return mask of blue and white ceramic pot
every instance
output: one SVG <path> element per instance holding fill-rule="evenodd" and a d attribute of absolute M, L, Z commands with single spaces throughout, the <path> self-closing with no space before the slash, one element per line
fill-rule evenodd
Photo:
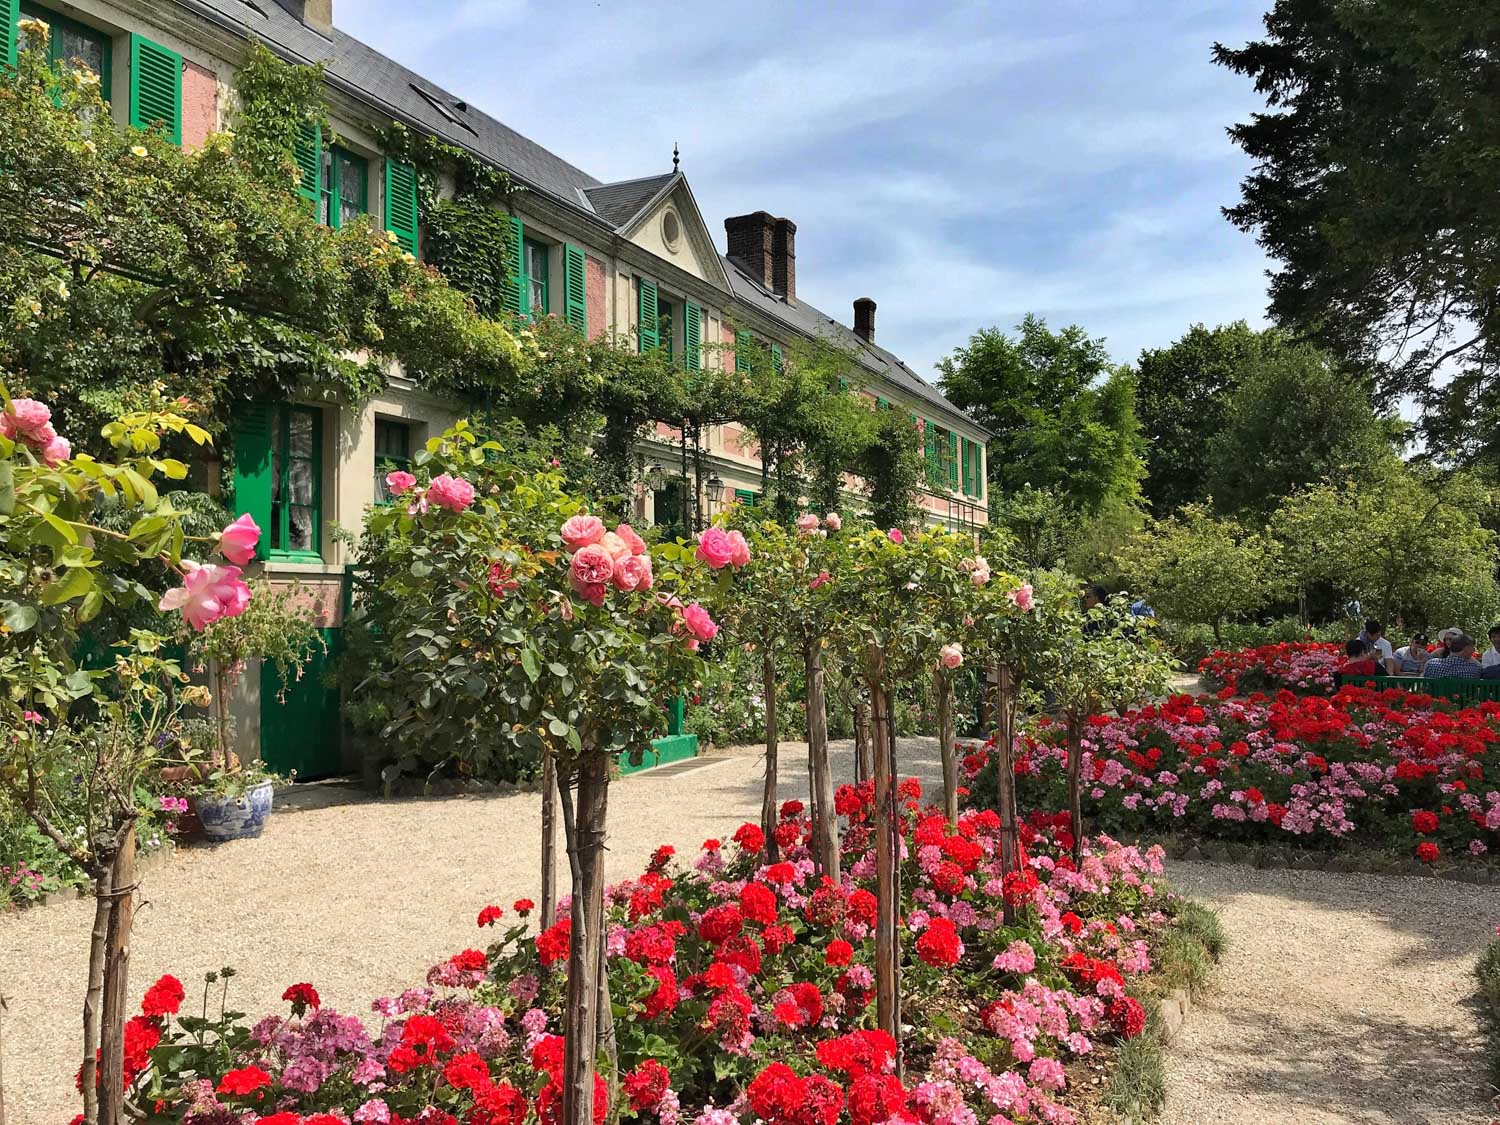
<path fill-rule="evenodd" d="M 201 795 L 194 798 L 195 810 L 202 824 L 205 836 L 213 843 L 260 837 L 273 806 L 273 783 L 268 780 L 238 796 Z"/>

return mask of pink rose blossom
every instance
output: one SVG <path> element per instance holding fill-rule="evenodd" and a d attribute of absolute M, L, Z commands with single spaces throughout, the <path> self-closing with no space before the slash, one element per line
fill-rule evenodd
<path fill-rule="evenodd" d="M 628 544 L 631 554 L 638 556 L 646 552 L 646 543 L 637 532 L 627 524 L 621 522 L 615 530 L 615 534 Z"/>
<path fill-rule="evenodd" d="M 633 555 L 616 563 L 613 580 L 617 588 L 623 591 L 648 590 L 652 588 L 654 578 L 649 555 Z"/>
<path fill-rule="evenodd" d="M 981 556 L 977 556 L 971 560 L 966 561 L 964 567 L 969 573 L 973 586 L 982 586 L 988 583 L 991 577 L 991 569 L 986 559 Z"/>
<path fill-rule="evenodd" d="M 249 587 L 239 578 L 241 571 L 239 567 L 197 563 L 184 559 L 184 585 L 164 593 L 157 606 L 164 611 L 181 609 L 185 620 L 196 631 L 201 631 L 218 619 L 242 615 L 250 599 Z"/>
<path fill-rule="evenodd" d="M 900 545 L 904 543 L 904 536 L 899 528 L 891 528 L 887 533 L 887 538 L 894 544 Z"/>
<path fill-rule="evenodd" d="M 427 487 L 427 497 L 429 501 L 456 513 L 464 510 L 472 504 L 475 494 L 472 484 L 462 478 L 454 478 L 450 474 L 444 473 L 432 479 Z"/>
<path fill-rule="evenodd" d="M 599 541 L 599 545 L 609 554 L 616 564 L 632 556 L 632 552 L 629 543 L 624 539 L 614 532 L 606 532 Z"/>
<path fill-rule="evenodd" d="M 728 534 L 722 528 L 710 527 L 700 533 L 696 557 L 713 569 L 718 570 L 730 564 L 736 552 L 735 547 Z"/>
<path fill-rule="evenodd" d="M 1010 601 L 1019 609 L 1024 612 L 1030 611 L 1034 604 L 1034 597 L 1033 588 L 1030 583 L 1024 583 L 1019 588 L 1008 595 Z"/>
<path fill-rule="evenodd" d="M 831 574 L 826 570 L 822 570 L 809 584 L 809 590 L 816 590 L 826 583 L 831 580 Z"/>
<path fill-rule="evenodd" d="M 599 543 L 606 532 L 601 520 L 597 517 L 589 515 L 575 515 L 563 523 L 561 530 L 561 536 L 568 551 L 574 553 L 584 547 Z"/>
<path fill-rule="evenodd" d="M 42 449 L 41 454 L 44 461 L 49 467 L 53 467 L 71 457 L 72 451 L 69 440 L 60 436 L 53 436 Z"/>
<path fill-rule="evenodd" d="M 256 548 L 261 536 L 261 531 L 250 514 L 246 513 L 241 515 L 233 522 L 222 530 L 219 545 L 219 550 L 229 562 L 237 566 L 245 566 L 253 560 Z"/>
<path fill-rule="evenodd" d="M 825 515 L 824 519 L 824 523 L 828 529 L 835 532 L 841 529 L 842 523 L 840 515 L 836 512 L 830 512 Z"/>
<path fill-rule="evenodd" d="M 949 670 L 955 670 L 963 664 L 963 654 L 961 644 L 951 643 L 940 648 L 939 658 L 942 668 Z"/>
<path fill-rule="evenodd" d="M 410 473 L 403 470 L 396 470 L 387 474 L 385 480 L 386 486 L 391 495 L 399 497 L 414 487 L 417 479 Z"/>
<path fill-rule="evenodd" d="M 737 569 L 748 564 L 751 558 L 751 551 L 749 545 L 742 532 L 736 529 L 729 532 L 728 537 L 733 549 L 733 553 L 730 559 L 731 565 Z"/>
<path fill-rule="evenodd" d="M 708 611 L 701 604 L 693 603 L 683 609 L 682 614 L 684 623 L 696 639 L 703 641 L 712 641 L 719 630 L 719 626 L 713 621 Z"/>
<path fill-rule="evenodd" d="M 570 564 L 569 579 L 572 587 L 595 605 L 602 604 L 604 586 L 613 579 L 615 568 L 614 560 L 602 544 L 597 542 L 580 547 L 573 556 Z M 589 587 L 599 587 L 590 591 Z"/>
<path fill-rule="evenodd" d="M 13 440 L 24 440 L 34 444 L 46 445 L 56 436 L 50 425 L 50 409 L 44 404 L 36 400 L 27 398 L 18 398 L 11 401 L 9 409 L 0 415 L 0 433 Z"/>
<path fill-rule="evenodd" d="M 818 516 L 812 513 L 804 513 L 797 518 L 796 522 L 796 526 L 799 532 L 803 534 L 810 534 L 818 528 L 820 521 Z"/>

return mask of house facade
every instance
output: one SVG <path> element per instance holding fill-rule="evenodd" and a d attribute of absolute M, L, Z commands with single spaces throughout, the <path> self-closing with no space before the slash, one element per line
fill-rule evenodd
<path fill-rule="evenodd" d="M 634 346 L 664 348 L 686 365 L 735 364 L 737 349 L 765 348 L 776 358 L 810 342 L 828 342 L 856 355 L 860 376 L 848 390 L 910 415 L 923 429 L 929 471 L 922 502 L 930 521 L 959 529 L 986 523 L 985 432 L 876 341 L 874 300 L 854 300 L 851 326 L 798 299 L 795 222 L 763 212 L 728 218 L 722 251 L 680 170 L 606 184 L 333 26 L 332 0 L 0 0 L 0 58 L 14 58 L 26 18 L 47 22 L 53 59 L 94 70 L 119 121 L 160 128 L 184 147 L 198 147 L 234 119 L 234 75 L 255 41 L 291 62 L 324 64 L 332 138 L 311 134 L 297 152 L 305 194 L 323 222 L 335 227 L 357 215 L 370 214 L 403 246 L 420 257 L 423 235 L 415 169 L 383 153 L 377 132 L 393 121 L 457 146 L 507 174 L 519 188 L 513 211 L 521 252 L 511 311 L 525 318 L 559 315 L 591 337 L 624 337 Z M 349 550 L 333 529 L 358 529 L 366 506 L 383 499 L 383 475 L 456 420 L 458 411 L 393 370 L 385 390 L 364 403 L 265 402 L 244 409 L 234 426 L 236 509 L 250 512 L 264 530 L 260 562 L 268 578 L 298 582 L 307 591 L 335 653 L 342 624 Z M 313 775 L 340 769 L 338 708 L 311 670 L 282 704 L 252 676 L 236 701 L 238 739 L 245 752 L 264 746 L 275 764 Z M 755 446 L 738 427 L 724 424 L 705 433 L 705 474 L 723 483 L 700 518 L 729 503 L 755 504 L 762 486 Z M 686 498 L 670 480 L 655 480 L 636 496 L 638 519 L 685 524 Z M 642 446 L 645 463 L 675 464 L 677 433 L 663 424 Z"/>

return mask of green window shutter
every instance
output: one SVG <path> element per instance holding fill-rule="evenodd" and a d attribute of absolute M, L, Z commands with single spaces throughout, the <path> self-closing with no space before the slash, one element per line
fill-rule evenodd
<path fill-rule="evenodd" d="M 891 404 L 887 399 L 877 396 L 876 399 L 877 409 L 882 410 L 889 410 Z"/>
<path fill-rule="evenodd" d="M 243 403 L 234 410 L 231 421 L 231 428 L 234 463 L 234 505 L 236 512 L 250 514 L 262 531 L 256 550 L 256 559 L 264 560 L 267 556 L 271 535 L 273 481 L 272 428 L 275 422 L 275 406 L 265 402 Z"/>
<path fill-rule="evenodd" d="M 784 369 L 784 361 L 781 347 L 775 343 L 770 344 L 770 350 L 773 367 L 776 374 L 780 375 Z"/>
<path fill-rule="evenodd" d="M 528 285 L 524 273 L 525 269 L 524 254 L 524 224 L 518 216 L 510 216 L 510 236 L 501 248 L 505 276 L 501 286 L 503 309 L 513 315 L 522 317 L 529 303 Z"/>
<path fill-rule="evenodd" d="M 700 370 L 702 365 L 701 336 L 702 308 L 692 303 L 684 303 L 684 367 L 689 370 Z"/>
<path fill-rule="evenodd" d="M 658 286 L 653 282 L 641 279 L 639 283 L 638 300 L 638 321 L 639 351 L 644 352 L 656 349 L 660 346 L 658 311 Z"/>
<path fill-rule="evenodd" d="M 735 499 L 737 503 L 745 507 L 751 508 L 755 507 L 756 501 L 756 493 L 750 490 L 740 489 L 735 489 Z"/>
<path fill-rule="evenodd" d="M 137 34 L 132 34 L 130 42 L 130 125 L 144 130 L 159 125 L 173 144 L 181 145 L 181 102 L 182 60 L 180 55 Z"/>
<path fill-rule="evenodd" d="M 567 243 L 564 247 L 564 319 L 581 333 L 587 335 L 586 266 L 585 255 L 583 249 Z"/>
<path fill-rule="evenodd" d="M 847 378 L 841 377 L 838 380 L 838 388 L 841 393 L 847 392 L 849 388 L 849 383 Z"/>
<path fill-rule="evenodd" d="M 419 249 L 419 200 L 417 172 L 413 166 L 387 157 L 385 162 L 384 219 L 385 229 L 395 235 L 397 244 L 416 257 Z"/>
<path fill-rule="evenodd" d="M 750 353 L 751 337 L 749 331 L 736 331 L 735 336 L 735 372 L 751 372 L 752 365 Z"/>
<path fill-rule="evenodd" d="M 294 148 L 294 158 L 301 175 L 298 187 L 299 195 L 312 203 L 315 213 L 318 209 L 323 187 L 322 178 L 323 170 L 321 125 L 309 121 L 302 128 Z"/>
<path fill-rule="evenodd" d="M 983 442 L 974 442 L 972 446 L 974 457 L 974 490 L 973 495 L 978 499 L 983 499 L 985 495 L 986 473 L 985 465 L 986 447 Z"/>
<path fill-rule="evenodd" d="M 961 482 L 963 494 L 967 496 L 972 494 L 971 468 L 971 442 L 965 437 L 960 440 L 961 462 Z"/>
<path fill-rule="evenodd" d="M 959 439 L 957 433 L 950 430 L 948 435 L 949 439 L 948 446 L 948 482 L 950 490 L 957 490 L 959 486 Z"/>
<path fill-rule="evenodd" d="M 20 20 L 19 0 L 0 0 L 0 63 L 10 67 L 16 67 L 18 60 L 18 24 Z"/>

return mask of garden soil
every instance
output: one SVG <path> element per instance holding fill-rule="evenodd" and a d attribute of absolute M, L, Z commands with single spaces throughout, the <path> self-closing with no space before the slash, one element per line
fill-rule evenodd
<path fill-rule="evenodd" d="M 1500 889 L 1421 877 L 1377 876 L 1178 862 L 1167 865 L 1175 886 L 1218 910 L 1232 943 L 1216 975 L 1216 989 L 1193 1008 L 1168 1052 L 1168 1099 L 1158 1125 L 1484 1125 L 1500 1119 L 1500 1111 L 1491 1107 L 1473 965 L 1500 920 Z"/>

